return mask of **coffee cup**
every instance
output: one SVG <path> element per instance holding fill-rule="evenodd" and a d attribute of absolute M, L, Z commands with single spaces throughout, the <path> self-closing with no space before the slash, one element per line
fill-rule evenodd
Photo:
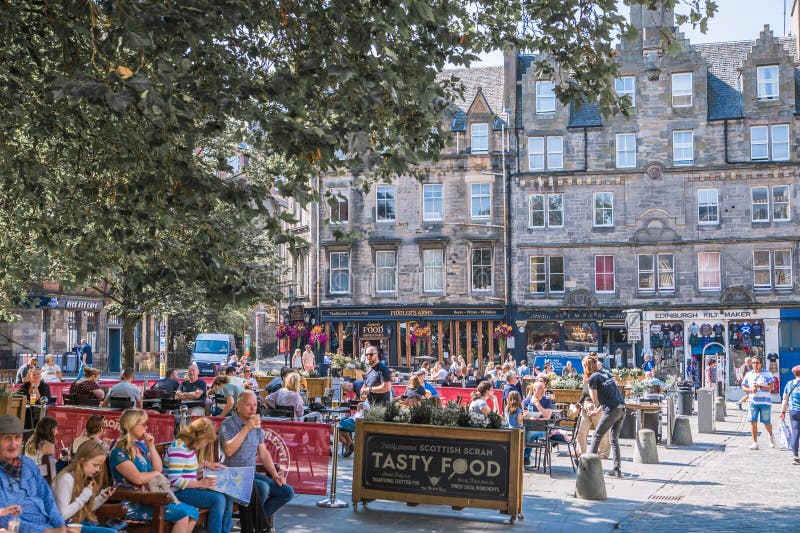
<path fill-rule="evenodd" d="M 67 523 L 67 528 L 70 533 L 81 533 L 82 528 L 82 524 L 80 523 Z"/>

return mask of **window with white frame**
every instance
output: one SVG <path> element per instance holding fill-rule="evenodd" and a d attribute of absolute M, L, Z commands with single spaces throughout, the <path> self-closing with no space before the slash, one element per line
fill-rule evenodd
<path fill-rule="evenodd" d="M 553 81 L 538 81 L 536 84 L 536 113 L 549 113 L 555 111 L 555 90 L 554 92 L 555 85 Z"/>
<path fill-rule="evenodd" d="M 564 256 L 529 256 L 529 272 L 530 278 L 529 287 L 530 293 L 535 294 L 563 293 L 565 289 Z"/>
<path fill-rule="evenodd" d="M 489 145 L 489 127 L 488 123 L 473 123 L 471 126 L 471 154 L 483 154 L 488 153 Z"/>
<path fill-rule="evenodd" d="M 779 98 L 779 69 L 777 65 L 757 67 L 757 96 L 758 100 L 774 100 Z"/>
<path fill-rule="evenodd" d="M 635 77 L 631 76 L 623 76 L 615 79 L 615 88 L 616 92 L 619 97 L 628 96 L 631 102 L 631 107 L 636 107 L 635 94 Z"/>
<path fill-rule="evenodd" d="M 376 186 L 376 220 L 379 222 L 393 222 L 395 219 L 395 192 L 393 186 Z"/>
<path fill-rule="evenodd" d="M 673 131 L 673 163 L 676 165 L 691 165 L 694 163 L 693 148 L 693 131 L 690 130 Z"/>
<path fill-rule="evenodd" d="M 563 193 L 555 193 L 551 194 L 531 194 L 529 197 L 529 227 L 534 228 L 550 228 L 563 227 L 564 221 L 564 210 Z"/>
<path fill-rule="evenodd" d="M 596 227 L 610 227 L 614 225 L 613 204 L 613 192 L 598 192 L 593 194 L 593 225 Z"/>
<path fill-rule="evenodd" d="M 771 141 L 771 159 L 775 161 L 787 160 L 790 158 L 789 141 L 789 126 L 786 124 L 782 125 L 773 125 L 770 127 Z"/>
<path fill-rule="evenodd" d="M 423 292 L 443 292 L 444 286 L 444 250 L 439 248 L 432 249 L 423 249 Z"/>
<path fill-rule="evenodd" d="M 638 254 L 638 284 L 640 293 L 667 292 L 671 292 L 675 290 L 674 254 Z"/>
<path fill-rule="evenodd" d="M 470 184 L 470 198 L 471 218 L 491 218 L 491 183 L 485 182 L 481 183 L 474 183 Z"/>
<path fill-rule="evenodd" d="M 617 168 L 631 168 L 636 167 L 636 137 L 635 133 L 616 134 L 616 164 Z"/>
<path fill-rule="evenodd" d="M 698 265 L 698 289 L 702 291 L 721 290 L 720 252 L 699 252 L 697 257 Z"/>
<path fill-rule="evenodd" d="M 615 290 L 614 256 L 608 255 L 595 255 L 595 292 L 600 293 L 613 293 Z"/>
<path fill-rule="evenodd" d="M 790 220 L 789 199 L 789 189 L 787 185 L 781 185 L 771 187 L 765 186 L 755 187 L 751 188 L 751 222 L 786 221 Z"/>
<path fill-rule="evenodd" d="M 308 259 L 308 254 L 306 250 L 301 250 L 294 256 L 294 274 L 296 295 L 299 297 L 303 297 L 307 296 L 309 292 Z"/>
<path fill-rule="evenodd" d="M 751 160 L 775 160 L 777 161 L 790 159 L 790 137 L 788 124 L 781 124 L 769 126 L 754 126 L 750 128 L 751 150 Z"/>
<path fill-rule="evenodd" d="M 683 73 L 675 73 L 671 75 L 672 89 L 672 107 L 687 107 L 692 105 L 693 99 L 693 76 L 691 72 L 685 72 Z"/>
<path fill-rule="evenodd" d="M 350 252 L 330 252 L 329 256 L 330 274 L 330 292 L 333 294 L 344 294 L 350 292 Z"/>
<path fill-rule="evenodd" d="M 549 136 L 545 137 L 528 137 L 529 170 L 554 170 L 563 169 L 564 165 L 564 140 L 563 136 Z"/>
<path fill-rule="evenodd" d="M 349 220 L 349 189 L 340 188 L 338 189 L 331 189 L 331 199 L 329 203 L 331 207 L 331 213 L 330 220 L 332 224 L 347 223 Z"/>
<path fill-rule="evenodd" d="M 377 250 L 375 253 L 376 275 L 376 292 L 380 294 L 395 293 L 397 289 L 397 252 L 394 250 Z"/>
<path fill-rule="evenodd" d="M 754 289 L 788 288 L 792 288 L 792 274 L 791 251 L 787 249 L 783 250 L 754 250 L 753 257 Z"/>
<path fill-rule="evenodd" d="M 493 282 L 492 271 L 492 248 L 476 248 L 472 250 L 472 291 L 491 291 Z"/>
<path fill-rule="evenodd" d="M 428 221 L 439 221 L 443 220 L 443 184 L 425 184 L 423 187 L 423 220 Z"/>
<path fill-rule="evenodd" d="M 719 206 L 718 189 L 700 189 L 697 191 L 698 205 L 698 220 L 699 224 L 718 224 L 720 220 L 719 217 Z"/>

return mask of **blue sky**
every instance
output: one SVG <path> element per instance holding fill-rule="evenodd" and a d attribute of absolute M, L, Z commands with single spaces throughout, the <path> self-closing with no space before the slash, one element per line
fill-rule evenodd
<path fill-rule="evenodd" d="M 775 36 L 783 36 L 783 21 L 784 1 L 786 5 L 786 29 L 787 35 L 791 33 L 791 10 L 793 0 L 716 0 L 718 5 L 718 10 L 715 16 L 710 20 L 708 32 L 704 34 L 700 33 L 699 29 L 694 30 L 685 24 L 681 29 L 686 36 L 694 43 L 705 43 L 742 40 L 756 40 L 765 24 L 769 24 Z M 477 66 L 502 65 L 502 53 L 498 52 L 482 56 L 481 62 Z M 620 6 L 624 13 L 629 10 L 626 6 Z"/>

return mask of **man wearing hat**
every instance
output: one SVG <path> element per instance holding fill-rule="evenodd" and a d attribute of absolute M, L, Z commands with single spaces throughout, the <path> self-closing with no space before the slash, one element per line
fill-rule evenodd
<path fill-rule="evenodd" d="M 65 533 L 64 520 L 58 509 L 51 490 L 34 461 L 28 457 L 21 456 L 23 427 L 19 419 L 12 415 L 1 415 L 0 420 L 0 508 L 16 505 L 20 522 L 19 533 Z M 0 517 L 0 527 L 7 528 L 11 515 Z"/>

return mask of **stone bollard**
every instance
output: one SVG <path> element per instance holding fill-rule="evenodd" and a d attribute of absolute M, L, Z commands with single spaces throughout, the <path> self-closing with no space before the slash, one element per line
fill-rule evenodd
<path fill-rule="evenodd" d="M 655 432 L 651 429 L 641 429 L 638 433 L 635 444 L 634 457 L 634 462 L 644 464 L 659 464 L 658 452 L 657 449 Z"/>
<path fill-rule="evenodd" d="M 577 474 L 575 496 L 578 498 L 590 500 L 606 500 L 607 496 L 601 459 L 598 454 L 585 453 L 580 456 Z"/>
<path fill-rule="evenodd" d="M 726 417 L 726 412 L 725 399 L 722 397 L 717 397 L 715 401 L 715 421 L 720 422 L 724 422 Z"/>
<path fill-rule="evenodd" d="M 671 445 L 692 446 L 693 444 L 693 440 L 691 431 L 690 418 L 687 416 L 677 416 L 674 422 L 674 427 L 671 440 Z"/>

